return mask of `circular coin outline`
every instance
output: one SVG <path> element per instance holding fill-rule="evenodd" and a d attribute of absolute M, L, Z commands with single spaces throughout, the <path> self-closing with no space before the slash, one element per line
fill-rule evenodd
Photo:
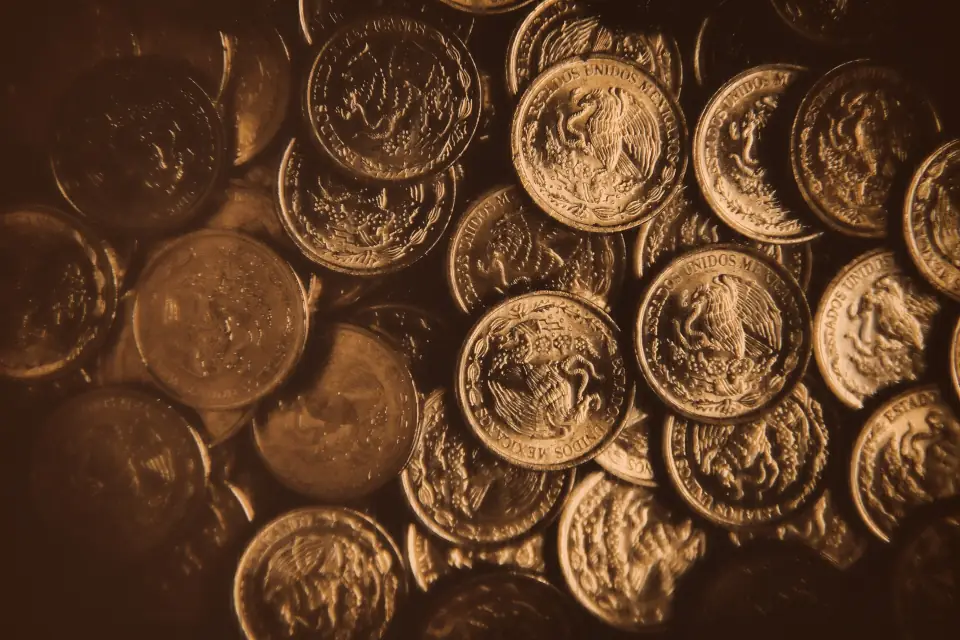
<path fill-rule="evenodd" d="M 960 320 L 958 320 L 952 333 L 949 359 L 950 375 L 955 397 L 960 401 Z"/>
<path fill-rule="evenodd" d="M 875 39 L 877 34 L 871 30 L 860 34 L 840 31 L 840 33 L 829 33 L 824 29 L 817 31 L 805 27 L 803 21 L 794 19 L 787 11 L 784 0 L 769 0 L 776 15 L 795 33 L 819 44 L 826 45 L 849 45 L 867 43 Z M 888 20 L 894 17 L 888 14 Z M 888 24 L 881 21 L 881 25 Z"/>
<path fill-rule="evenodd" d="M 499 3 L 470 0 L 442 0 L 440 1 L 452 8 L 469 14 L 478 15 L 493 15 L 502 14 L 515 11 L 528 5 L 536 0 L 503 0 Z"/>

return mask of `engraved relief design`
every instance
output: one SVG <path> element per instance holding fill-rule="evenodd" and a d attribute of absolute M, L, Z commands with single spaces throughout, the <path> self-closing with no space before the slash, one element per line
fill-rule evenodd
<path fill-rule="evenodd" d="M 960 150 L 954 149 L 932 164 L 923 175 L 914 193 L 914 206 L 929 211 L 929 223 L 933 244 L 939 255 L 955 268 L 960 269 Z"/>
<path fill-rule="evenodd" d="M 960 599 L 960 519 L 953 508 L 951 513 L 928 523 L 908 541 L 899 554 L 893 586 L 896 610 L 901 627 L 902 637 L 908 640 L 943 637 L 946 630 L 953 628 Z"/>

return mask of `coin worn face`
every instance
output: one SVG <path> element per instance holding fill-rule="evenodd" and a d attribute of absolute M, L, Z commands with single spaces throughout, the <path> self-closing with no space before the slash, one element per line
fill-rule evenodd
<path fill-rule="evenodd" d="M 518 186 L 509 186 L 492 190 L 475 202 L 462 217 L 450 244 L 447 267 L 449 282 L 457 305 L 466 313 L 474 313 L 509 296 L 536 290 L 564 291 L 584 298 L 602 308 L 609 308 L 610 300 L 619 290 L 625 270 L 626 252 L 622 236 L 612 234 L 588 234 L 559 224 L 539 211 Z"/>
<path fill-rule="evenodd" d="M 844 44 L 869 40 L 888 28 L 895 17 L 896 0 L 771 0 L 773 6 L 784 21 L 798 33 L 810 39 L 837 44 Z"/>
<path fill-rule="evenodd" d="M 446 363 L 451 359 L 448 355 L 449 346 L 449 329 L 446 322 L 432 312 L 420 307 L 401 303 L 384 303 L 371 306 L 359 310 L 351 316 L 353 322 L 368 329 L 397 346 L 406 358 L 419 388 L 431 388 L 422 386 L 421 381 L 431 381 L 435 378 L 442 378 L 443 382 L 449 384 L 449 366 L 437 367 L 441 363 Z M 438 374 L 436 368 L 443 368 L 442 374 Z"/>
<path fill-rule="evenodd" d="M 631 632 L 655 629 L 671 619 L 672 602 L 677 583 L 706 552 L 707 537 L 690 519 L 675 516 L 657 502 L 652 490 L 624 483 L 599 471 L 587 477 L 577 486 L 562 515 L 558 537 L 560 566 L 568 587 L 581 605 L 606 624 Z"/>
<path fill-rule="evenodd" d="M 650 416 L 638 400 L 638 394 L 636 389 L 629 405 L 625 426 L 615 440 L 602 450 L 595 460 L 606 471 L 625 481 L 646 486 L 656 486 L 656 480 L 651 462 L 649 448 Z"/>
<path fill-rule="evenodd" d="M 543 211 L 567 226 L 591 232 L 613 232 L 635 227 L 659 212 L 678 190 L 687 165 L 687 131 L 683 114 L 675 99 L 650 75 L 637 66 L 610 56 L 596 54 L 561 62 L 537 77 L 524 93 L 515 113 L 511 135 L 513 162 L 523 187 Z"/>
<path fill-rule="evenodd" d="M 392 539 L 374 520 L 359 512 L 339 507 L 313 507 L 288 512 L 267 525 L 257 534 L 242 556 L 234 580 L 234 607 L 242 630 L 247 640 L 377 640 L 383 637 L 407 593 L 406 575 L 398 548 Z"/>
<path fill-rule="evenodd" d="M 935 141 L 941 126 L 936 110 L 921 91 L 896 71 L 867 60 L 858 60 L 840 65 L 826 74 L 809 90 L 800 107 L 794 122 L 790 149 L 793 171 L 801 192 L 813 211 L 827 224 L 839 232 L 855 236 L 881 238 L 887 235 L 890 216 L 899 215 L 901 202 L 894 199 L 896 182 L 907 175 Z"/>
<path fill-rule="evenodd" d="M 278 479 L 293 490 L 321 501 L 348 501 L 368 495 L 396 477 L 408 462 L 418 438 L 419 402 L 416 387 L 403 355 L 368 330 L 346 324 L 331 326 L 324 336 L 324 353 L 313 374 L 269 401 L 254 424 L 254 434 L 258 450 L 267 466 Z"/>
<path fill-rule="evenodd" d="M 0 288 L 3 292 L 3 304 L 0 308 L 0 377 L 24 381 L 34 381 L 62 373 L 81 365 L 103 342 L 117 312 L 117 275 L 103 242 L 77 221 L 59 212 L 39 207 L 27 207 L 0 212 Z"/>
<path fill-rule="evenodd" d="M 79 213 L 100 224 L 128 232 L 160 232 L 181 226 L 196 214 L 212 192 L 220 174 L 225 156 L 225 136 L 218 112 L 208 96 L 183 67 L 157 58 L 132 58 L 102 63 L 75 84 L 63 99 L 50 158 L 55 178 L 64 197 Z"/>
<path fill-rule="evenodd" d="M 358 183 L 340 175 L 319 158 L 314 150 L 294 138 L 290 143 L 282 161 L 278 183 L 281 219 L 288 234 L 304 255 L 317 264 L 346 274 L 368 276 L 393 272 L 412 264 L 428 253 L 443 235 L 451 218 L 456 197 L 456 177 L 453 169 L 416 183 L 371 185 Z"/>
<path fill-rule="evenodd" d="M 635 346 L 640 365 L 649 385 L 672 410 L 691 419 L 706 422 L 744 421 L 756 418 L 789 394 L 804 374 L 810 355 L 810 313 L 802 290 L 777 263 L 756 251 L 734 245 L 714 245 L 680 255 L 653 281 L 644 295 L 635 329 Z"/>
<path fill-rule="evenodd" d="M 920 386 L 902 393 L 882 405 L 866 422 L 855 445 L 851 466 L 851 484 L 857 509 L 867 525 L 881 540 L 888 541 L 900 522 L 912 509 L 935 500 L 960 495 L 960 423 L 936 386 Z"/>
<path fill-rule="evenodd" d="M 153 377 L 168 391 L 189 406 L 214 410 L 234 409 L 250 405 L 277 387 L 292 371 L 304 347 L 307 330 L 307 312 L 303 288 L 292 268 L 264 244 L 244 235 L 226 231 L 198 231 L 182 237 L 163 248 L 149 263 L 139 281 L 133 316 L 135 338 L 141 354 Z"/>
<path fill-rule="evenodd" d="M 363 177 L 384 181 L 423 179 L 449 168 L 466 149 L 478 127 L 482 94 L 478 71 L 471 55 L 461 41 L 417 19 L 388 14 L 352 23 L 339 29 L 320 50 L 309 75 L 306 102 L 306 112 L 313 135 L 326 155 L 342 169 Z"/>
<path fill-rule="evenodd" d="M 960 140 L 954 140 L 942 146 L 929 156 L 916 172 L 907 193 L 904 218 L 906 243 L 911 257 L 923 276 L 942 292 L 956 300 L 960 300 L 960 223 Z"/>
<path fill-rule="evenodd" d="M 693 152 L 696 177 L 709 205 L 726 224 L 747 237 L 764 242 L 781 243 L 806 242 L 822 234 L 803 213 L 789 206 L 778 192 L 766 150 L 771 144 L 764 134 L 786 94 L 806 71 L 803 67 L 786 64 L 771 64 L 747 70 L 730 80 L 713 96 L 702 114 L 695 134 Z"/>
<path fill-rule="evenodd" d="M 507 52 L 507 85 L 511 95 L 522 93 L 535 77 L 554 64 L 572 58 L 597 53 L 610 54 L 636 64 L 656 79 L 675 97 L 679 97 L 682 80 L 682 58 L 678 43 L 670 33 L 655 25 L 616 24 L 602 19 L 597 7 L 586 0 L 545 0 L 530 12 L 514 33 Z"/>
<path fill-rule="evenodd" d="M 899 266 L 894 251 L 880 248 L 863 254 L 844 267 L 825 289 L 814 322 L 814 349 L 820 372 L 836 396 L 845 404 L 853 408 L 862 408 L 864 400 L 882 390 L 902 382 L 916 380 L 926 369 L 925 347 L 933 317 L 941 310 L 937 298 L 921 290 L 916 282 Z"/>
<path fill-rule="evenodd" d="M 628 378 L 618 343 L 619 330 L 602 312 L 568 294 L 540 292 L 511 298 L 486 314 L 470 331 L 461 351 L 457 369 L 457 397 L 469 425 L 477 437 L 494 453 L 514 464 L 535 469 L 567 469 L 590 459 L 617 436 L 623 425 L 632 382 Z"/>
<path fill-rule="evenodd" d="M 780 520 L 794 513 L 814 496 L 820 486 L 827 460 L 828 435 L 821 407 L 803 384 L 798 384 L 791 394 L 762 416 L 750 422 L 734 425 L 700 424 L 672 416 L 667 417 L 664 432 L 664 455 L 669 476 L 686 502 L 705 518 L 727 528 L 747 528 Z"/>
<path fill-rule="evenodd" d="M 404 494 L 412 510 L 431 532 L 454 544 L 467 545 L 498 544 L 523 536 L 539 525 L 544 525 L 556 517 L 573 484 L 574 471 L 536 471 L 515 466 L 497 458 L 472 439 L 465 426 L 461 424 L 447 392 L 441 389 L 431 393 L 424 401 L 421 437 L 410 462 L 401 475 Z"/>
<path fill-rule="evenodd" d="M 474 18 L 468 14 L 440 4 L 435 0 L 299 0 L 299 15 L 302 34 L 308 45 L 320 45 L 340 26 L 373 10 L 388 10 L 430 21 L 440 27 L 457 35 L 462 41 L 467 42 L 474 27 Z"/>
<path fill-rule="evenodd" d="M 31 489 L 35 507 L 47 526 L 58 533 L 65 534 L 91 552 L 126 561 L 139 557 L 165 542 L 179 525 L 202 501 L 209 472 L 209 458 L 200 438 L 183 417 L 166 403 L 152 396 L 121 387 L 109 387 L 86 392 L 73 398 L 52 413 L 42 428 L 32 454 Z"/>

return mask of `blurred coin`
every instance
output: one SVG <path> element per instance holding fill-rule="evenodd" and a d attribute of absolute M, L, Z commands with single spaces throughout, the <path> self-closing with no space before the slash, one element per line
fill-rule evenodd
<path fill-rule="evenodd" d="M 894 252 L 881 248 L 864 253 L 845 266 L 826 287 L 814 321 L 814 349 L 820 372 L 834 394 L 847 406 L 860 409 L 865 401 L 882 390 L 902 382 L 916 380 L 926 369 L 925 346 L 928 339 L 932 320 L 940 310 L 940 303 L 935 297 L 923 291 L 918 285 L 898 264 Z"/>
<path fill-rule="evenodd" d="M 710 423 L 737 422 L 755 419 L 790 394 L 803 375 L 809 360 L 811 339 L 810 312 L 802 290 L 780 265 L 761 253 L 738 245 L 712 245 L 680 255 L 646 289 L 635 328 L 635 350 L 648 384 L 672 410 L 691 419 Z"/>
<path fill-rule="evenodd" d="M 784 21 L 798 33 L 808 38 L 830 44 L 841 44 L 864 41 L 873 39 L 885 31 L 895 19 L 896 7 L 896 0 L 771 0 L 773 6 Z"/>
<path fill-rule="evenodd" d="M 448 279 L 456 303 L 465 313 L 475 313 L 509 296 L 536 290 L 564 291 L 584 298 L 600 307 L 609 309 L 611 299 L 618 294 L 625 270 L 626 252 L 622 236 L 612 234 L 587 234 L 559 224 L 539 211 L 518 186 L 506 186 L 488 191 L 470 206 L 463 215 L 450 243 L 447 265 Z"/>
<path fill-rule="evenodd" d="M 405 569 L 397 546 L 383 528 L 368 516 L 352 510 L 338 507 L 313 507 L 288 512 L 265 526 L 250 543 L 240 560 L 234 582 L 234 606 L 242 632 L 247 640 L 271 640 L 283 638 L 309 638 L 317 640 L 377 640 L 383 637 L 407 592 Z"/>
<path fill-rule="evenodd" d="M 287 233 L 307 258 L 324 267 L 347 274 L 369 276 L 393 272 L 413 264 L 429 252 L 443 235 L 451 218 L 456 198 L 457 181 L 453 169 L 414 183 L 373 185 L 359 183 L 338 174 L 317 156 L 315 150 L 295 138 L 289 144 L 281 164 L 278 184 L 281 218 Z"/>
<path fill-rule="evenodd" d="M 469 426 L 489 450 L 513 464 L 540 470 L 569 468 L 591 459 L 617 436 L 624 423 L 632 383 L 626 371 L 618 341 L 620 333 L 608 315 L 569 294 L 539 292 L 508 299 L 479 319 L 464 341 L 457 368 L 457 398 Z"/>
<path fill-rule="evenodd" d="M 897 185 L 935 142 L 941 128 L 936 110 L 920 90 L 897 71 L 867 60 L 858 60 L 840 65 L 827 73 L 808 91 L 794 120 L 791 144 L 791 159 L 796 180 L 811 209 L 830 227 L 847 235 L 881 238 L 887 235 L 890 216 L 899 213 L 901 200 L 894 198 Z"/>
<path fill-rule="evenodd" d="M 296 253 L 296 247 L 285 232 L 277 213 L 276 196 L 277 188 L 275 163 L 270 168 L 258 162 L 245 169 L 240 177 L 230 179 L 218 207 L 204 222 L 205 228 L 243 232 L 275 248 L 283 253 Z"/>
<path fill-rule="evenodd" d="M 3 292 L 3 304 L 0 308 L 0 377 L 23 381 L 34 381 L 63 373 L 82 364 L 103 342 L 114 319 L 117 306 L 117 277 L 104 243 L 77 221 L 57 211 L 41 207 L 24 207 L 0 212 L 0 288 Z"/>
<path fill-rule="evenodd" d="M 513 34 L 507 53 L 507 85 L 511 96 L 522 93 L 535 77 L 557 62 L 594 53 L 607 53 L 636 64 L 656 79 L 675 97 L 679 97 L 682 80 L 682 62 L 680 49 L 675 38 L 660 26 L 641 23 L 642 15 L 637 9 L 637 23 L 614 24 L 612 20 L 605 20 L 598 7 L 588 0 L 545 0 L 529 13 Z"/>
<path fill-rule="evenodd" d="M 115 560 L 127 561 L 142 555 L 166 541 L 202 501 L 209 472 L 209 458 L 200 438 L 181 415 L 164 402 L 150 395 L 121 387 L 112 387 L 87 392 L 75 397 L 54 411 L 42 427 L 32 455 L 31 487 L 34 506 L 51 531 L 82 545 L 85 549 Z"/>
<path fill-rule="evenodd" d="M 883 541 L 888 541 L 900 522 L 912 509 L 935 500 L 960 495 L 960 425 L 951 407 L 942 397 L 938 388 L 931 385 L 911 388 L 884 403 L 867 420 L 854 447 L 850 479 L 857 509 L 870 530 Z"/>
<path fill-rule="evenodd" d="M 638 225 L 662 210 L 679 188 L 687 163 L 687 131 L 683 114 L 675 99 L 653 78 L 638 66 L 610 56 L 596 54 L 561 62 L 538 76 L 524 93 L 515 113 L 511 135 L 513 162 L 523 187 L 545 212 L 563 224 L 586 231 L 601 232 L 621 231 Z"/>
<path fill-rule="evenodd" d="M 299 0 L 299 13 L 302 33 L 308 45 L 322 45 L 326 38 L 338 27 L 352 20 L 360 18 L 375 9 L 398 11 L 410 16 L 428 20 L 456 35 L 466 43 L 474 27 L 474 19 L 467 14 L 441 5 L 435 0 Z"/>
<path fill-rule="evenodd" d="M 953 331 L 949 351 L 949 364 L 951 380 L 956 397 L 960 399 L 960 321 L 959 319 Z"/>
<path fill-rule="evenodd" d="M 136 58 L 104 62 L 75 84 L 61 104 L 51 162 L 60 192 L 78 212 L 98 223 L 128 232 L 158 232 L 181 226 L 194 216 L 210 195 L 223 167 L 225 147 L 224 134 L 219 115 L 209 97 L 183 67 L 154 58 Z"/>
<path fill-rule="evenodd" d="M 450 332 L 446 321 L 432 312 L 420 307 L 401 303 L 382 303 L 359 309 L 351 316 L 353 322 L 370 330 L 394 344 L 406 358 L 419 388 L 423 390 L 432 388 L 434 381 L 449 384 L 449 366 L 439 366 L 450 361 Z M 421 382 L 430 383 L 425 387 Z"/>
<path fill-rule="evenodd" d="M 559 531 L 559 555 L 561 568 L 568 587 L 581 605 L 605 623 L 623 630 L 635 632 L 655 629 L 671 620 L 673 595 L 678 582 L 705 553 L 707 544 L 706 534 L 695 527 L 690 519 L 673 515 L 657 501 L 651 490 L 621 482 L 600 472 L 586 477 L 575 490 L 562 515 Z"/>
<path fill-rule="evenodd" d="M 696 130 L 693 147 L 695 173 L 706 200 L 721 219 L 736 231 L 754 240 L 776 243 L 793 243 L 809 241 L 821 234 L 804 212 L 790 208 L 778 191 L 769 158 L 771 143 L 763 136 L 785 95 L 806 71 L 803 67 L 785 64 L 775 64 L 749 69 L 730 80 L 713 96 L 702 114 Z"/>
<path fill-rule="evenodd" d="M 573 485 L 574 471 L 536 471 L 514 466 L 495 457 L 473 440 L 459 418 L 448 393 L 439 388 L 427 396 L 424 402 L 421 435 L 410 462 L 401 475 L 403 490 L 408 503 L 421 522 L 434 534 L 451 543 L 462 545 L 485 545 L 502 543 L 523 536 L 539 525 L 544 525 L 555 518 Z"/>
<path fill-rule="evenodd" d="M 478 128 L 482 98 L 479 75 L 471 54 L 460 40 L 420 20 L 393 14 L 365 18 L 341 28 L 321 48 L 309 73 L 305 109 L 312 134 L 322 151 L 340 168 L 362 177 L 385 181 L 422 179 L 450 167 L 465 151 Z"/>
<path fill-rule="evenodd" d="M 484 15 L 513 11 L 531 3 L 534 0 L 440 0 L 450 6 L 465 12 Z"/>
<path fill-rule="evenodd" d="M 367 330 L 347 324 L 338 324 L 328 329 L 322 337 L 324 352 L 307 377 L 295 383 L 268 402 L 254 424 L 256 444 L 265 464 L 280 481 L 293 490 L 321 501 L 350 501 L 372 493 L 397 476 L 410 458 L 418 437 L 419 400 L 412 376 L 402 354 Z"/>
<path fill-rule="evenodd" d="M 628 411 L 625 426 L 618 436 L 596 457 L 596 461 L 602 468 L 618 478 L 634 484 L 649 486 L 656 486 L 656 480 L 650 458 L 649 444 L 650 416 L 639 401 L 638 393 L 635 389 Z"/>
<path fill-rule="evenodd" d="M 168 392 L 189 406 L 205 409 L 233 409 L 248 406 L 277 387 L 292 371 L 303 350 L 307 332 L 307 314 L 303 288 L 290 266 L 261 242 L 235 232 L 207 230 L 186 235 L 166 245 L 151 261 L 140 278 L 134 310 L 134 330 L 138 348 L 152 375 Z"/>
<path fill-rule="evenodd" d="M 924 278 L 953 299 L 960 300 L 960 140 L 953 140 L 940 147 L 929 156 L 916 172 L 907 193 L 905 212 L 905 233 L 907 247 L 911 256 Z"/>

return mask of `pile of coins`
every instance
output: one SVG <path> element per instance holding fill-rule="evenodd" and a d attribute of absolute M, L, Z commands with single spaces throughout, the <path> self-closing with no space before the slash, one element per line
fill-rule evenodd
<path fill-rule="evenodd" d="M 862 632 L 902 638 L 954 637 L 960 581 L 960 326 L 960 146 L 942 118 L 953 97 L 936 93 L 921 65 L 889 40 L 913 28 L 896 0 L 730 0 L 696 3 L 577 0 L 250 0 L 245 3 L 114 3 L 79 3 L 24 31 L 21 40 L 50 45 L 51 55 L 9 77 L 2 124 L 24 160 L 22 185 L 11 184 L 0 217 L 0 376 L 9 461 L 3 463 L 14 544 L 7 545 L 25 608 L 58 608 L 62 615 L 30 615 L 24 639 L 92 632 L 106 638 L 592 638 L 653 631 L 670 636 L 804 637 Z"/>

